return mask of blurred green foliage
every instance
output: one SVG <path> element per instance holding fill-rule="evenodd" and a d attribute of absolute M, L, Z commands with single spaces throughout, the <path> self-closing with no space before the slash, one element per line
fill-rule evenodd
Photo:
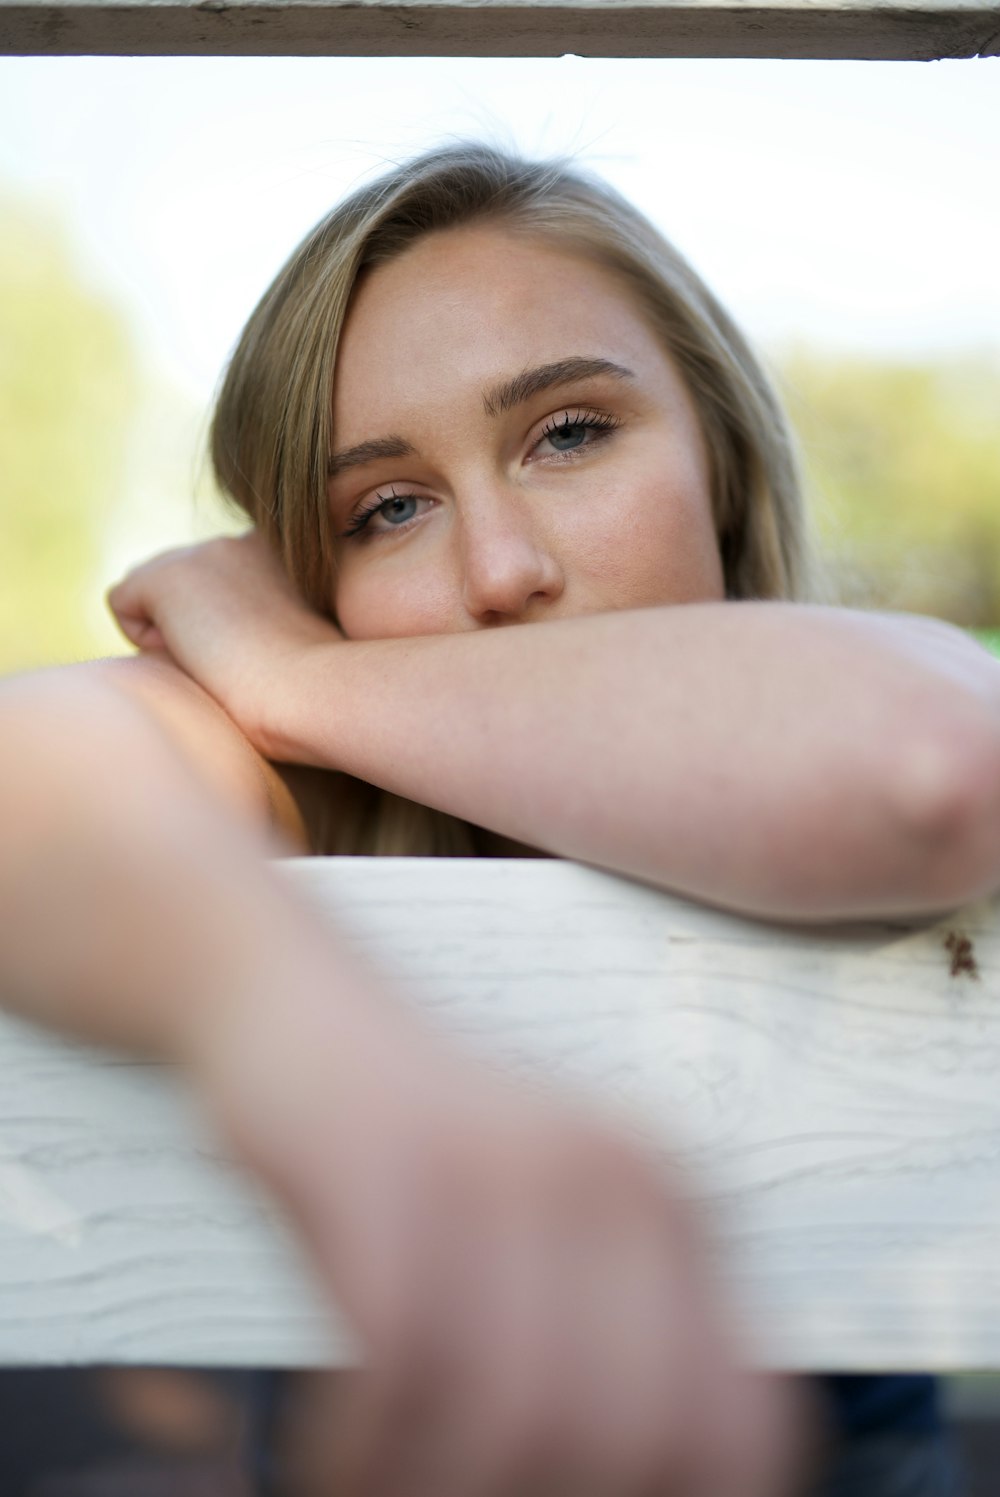
<path fill-rule="evenodd" d="M 979 629 L 1000 626 L 1000 358 L 971 357 L 939 363 L 901 364 L 796 351 L 781 361 L 784 394 L 805 450 L 808 480 L 820 532 L 844 602 L 933 614 Z"/>
<path fill-rule="evenodd" d="M 117 310 L 82 281 L 68 239 L 55 222 L 18 204 L 0 202 L 0 568 L 0 670 L 87 655 L 102 645 L 86 622 L 104 535 L 122 486 L 129 427 L 134 413 L 135 360 L 126 326 Z"/>
<path fill-rule="evenodd" d="M 68 236 L 55 217 L 0 197 L 0 672 L 125 649 L 100 601 L 104 587 L 128 564 L 153 551 L 234 524 L 195 469 L 199 414 L 149 375 L 114 298 L 89 285 Z M 987 357 L 908 366 L 794 349 L 778 359 L 779 381 L 801 438 L 819 529 L 843 602 L 937 614 L 978 630 L 996 630 L 991 643 L 1000 652 L 1000 362 Z"/>
<path fill-rule="evenodd" d="M 110 293 L 90 285 L 67 232 L 50 212 L 0 198 L 0 672 L 130 650 L 103 604 L 103 592 L 128 566 L 161 549 L 246 525 L 222 503 L 199 463 L 203 414 L 150 370 L 125 315 Z"/>

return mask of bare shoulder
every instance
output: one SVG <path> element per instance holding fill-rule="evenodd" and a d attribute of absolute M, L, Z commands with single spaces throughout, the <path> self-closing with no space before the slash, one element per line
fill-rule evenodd
<path fill-rule="evenodd" d="M 196 777 L 232 810 L 274 832 L 295 851 L 306 851 L 306 833 L 295 801 L 278 770 L 258 752 L 221 706 L 163 654 L 150 653 L 127 657 L 114 657 L 61 668 L 78 680 L 106 683 L 143 707 Z"/>

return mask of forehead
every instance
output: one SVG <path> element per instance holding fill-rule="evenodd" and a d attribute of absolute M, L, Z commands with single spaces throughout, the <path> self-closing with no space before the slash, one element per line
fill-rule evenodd
<path fill-rule="evenodd" d="M 434 404 L 437 398 L 474 384 L 481 387 L 500 376 L 573 354 L 599 355 L 629 367 L 662 368 L 670 362 L 633 297 L 617 276 L 582 253 L 499 226 L 476 225 L 425 235 L 400 256 L 367 272 L 354 292 L 338 350 L 335 404 L 338 425 L 400 400 Z"/>

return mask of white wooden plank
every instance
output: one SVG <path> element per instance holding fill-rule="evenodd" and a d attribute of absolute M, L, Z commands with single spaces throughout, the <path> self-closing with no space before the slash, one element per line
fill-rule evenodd
<path fill-rule="evenodd" d="M 658 1150 L 680 1151 L 717 1235 L 721 1269 L 757 1336 L 762 1363 L 790 1368 L 1000 1368 L 1000 900 L 916 928 L 906 922 L 820 930 L 770 926 L 717 913 L 591 869 L 558 862 L 330 859 L 287 863 L 282 871 L 320 913 L 333 911 L 353 941 L 376 954 L 431 1020 L 468 1047 L 518 1069 L 528 1086 L 562 1084 L 592 1097 Z M 348 1364 L 355 1354 L 342 1324 L 328 1323 L 289 1236 L 259 1193 L 224 1167 L 175 1079 L 155 1068 L 87 1051 L 9 1018 L 0 1023 L 0 1363 L 147 1362 L 223 1365 Z"/>
<path fill-rule="evenodd" d="M 755 4 L 737 0 L 505 0 L 229 0 L 0 0 L 0 51 L 8 53 L 198 55 L 558 56 L 567 53 L 612 57 L 680 56 L 921 59 L 994 55 L 1000 52 L 1000 8 L 989 0 L 781 0 Z"/>

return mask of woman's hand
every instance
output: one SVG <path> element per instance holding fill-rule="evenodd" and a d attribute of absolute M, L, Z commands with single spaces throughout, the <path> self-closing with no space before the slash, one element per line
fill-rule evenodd
<path fill-rule="evenodd" d="M 265 719 L 268 695 L 294 655 L 312 644 L 337 642 L 344 638 L 332 623 L 312 611 L 296 593 L 273 552 L 255 531 L 238 538 L 220 538 L 194 546 L 168 551 L 137 567 L 107 593 L 107 601 L 121 630 L 141 651 L 164 651 L 223 706 L 257 748 L 267 753 Z"/>
<path fill-rule="evenodd" d="M 485 1067 L 380 1022 L 376 1003 L 352 1026 L 333 1004 L 303 1029 L 286 1006 L 262 1013 L 215 1053 L 228 1078 L 220 1089 L 229 1136 L 290 1210 L 335 1298 L 361 1335 L 364 1370 L 310 1377 L 288 1410 L 281 1446 L 293 1497 L 617 1497 L 780 1497 L 797 1490 L 804 1421 L 792 1419 L 790 1386 L 739 1370 L 688 1208 L 667 1192 L 661 1171 L 616 1133 L 573 1106 L 527 1097 Z"/>

